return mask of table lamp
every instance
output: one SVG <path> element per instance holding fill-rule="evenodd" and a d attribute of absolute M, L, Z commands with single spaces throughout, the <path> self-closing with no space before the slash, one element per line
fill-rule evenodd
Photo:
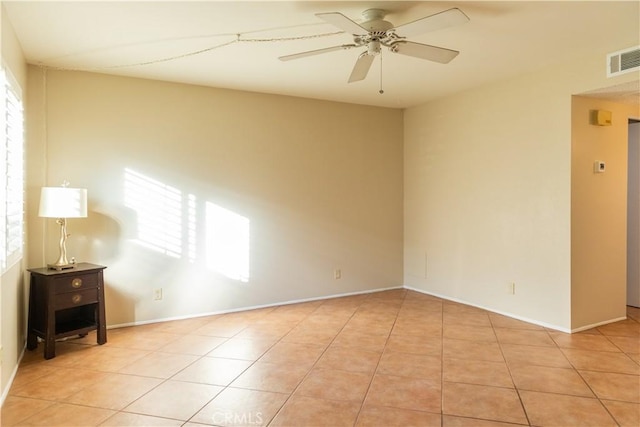
<path fill-rule="evenodd" d="M 39 210 L 39 216 L 47 218 L 56 218 L 56 223 L 60 225 L 60 237 L 59 244 L 60 254 L 58 260 L 52 264 L 48 264 L 49 269 L 62 270 L 75 267 L 75 260 L 68 261 L 66 253 L 66 240 L 69 234 L 67 234 L 66 221 L 67 218 L 80 218 L 87 217 L 87 190 L 79 188 L 70 188 L 65 185 L 61 187 L 42 187 Z"/>

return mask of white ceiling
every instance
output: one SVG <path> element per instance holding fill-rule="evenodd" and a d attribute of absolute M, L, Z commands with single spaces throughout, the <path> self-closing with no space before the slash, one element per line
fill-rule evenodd
<path fill-rule="evenodd" d="M 29 63 L 69 69 L 76 69 L 218 87 L 398 108 L 408 107 L 469 88 L 596 52 L 610 52 L 640 44 L 640 1 L 586 1 L 531 1 L 476 1 L 464 2 L 442 1 L 296 1 L 201 1 L 197 2 L 179 1 L 107 1 L 2 1 Z M 361 12 L 373 7 L 389 11 L 387 20 L 399 25 L 454 7 L 460 8 L 470 19 L 469 23 L 409 38 L 417 42 L 450 48 L 462 52 L 450 63 L 445 65 L 383 51 L 382 95 L 378 93 L 381 79 L 380 62 L 376 59 L 365 81 L 348 84 L 347 80 L 361 49 L 343 50 L 286 62 L 278 61 L 279 56 L 353 42 L 351 35 L 343 33 L 311 38 L 306 37 L 340 31 L 316 17 L 314 13 L 338 11 L 356 21 L 361 21 Z"/>

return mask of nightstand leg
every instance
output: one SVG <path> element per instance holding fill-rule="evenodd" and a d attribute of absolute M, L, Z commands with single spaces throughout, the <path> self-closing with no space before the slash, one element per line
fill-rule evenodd
<path fill-rule="evenodd" d="M 106 333 L 106 326 L 104 325 L 100 325 L 97 332 L 97 342 L 99 345 L 103 345 L 107 342 Z"/>
<path fill-rule="evenodd" d="M 55 339 L 56 338 L 52 337 L 51 338 L 47 337 L 44 341 L 44 358 L 48 360 L 49 359 L 51 359 L 55 357 Z"/>
<path fill-rule="evenodd" d="M 45 318 L 47 323 L 44 340 L 44 359 L 50 359 L 55 357 L 55 335 L 56 331 L 55 310 L 52 303 L 45 304 Z M 50 302 L 54 301 L 54 286 L 48 286 L 46 290 L 48 294 L 48 301 Z"/>
<path fill-rule="evenodd" d="M 35 318 L 35 311 L 36 307 L 35 298 L 36 286 L 35 281 L 38 280 L 31 275 L 30 282 L 29 305 L 28 323 L 27 338 L 27 350 L 35 350 L 37 347 L 37 337 L 35 333 L 33 333 L 33 329 L 35 326 L 36 321 Z"/>
<path fill-rule="evenodd" d="M 100 346 L 107 342 L 106 324 L 106 319 L 104 297 L 104 287 L 103 272 L 99 270 L 98 275 L 98 286 L 99 302 L 97 305 L 97 342 Z"/>
<path fill-rule="evenodd" d="M 37 336 L 34 334 L 30 332 L 29 331 L 27 338 L 27 349 L 29 350 L 33 350 L 37 349 Z"/>

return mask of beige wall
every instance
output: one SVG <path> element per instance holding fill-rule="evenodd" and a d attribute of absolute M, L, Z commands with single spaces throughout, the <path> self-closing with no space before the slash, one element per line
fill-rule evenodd
<path fill-rule="evenodd" d="M 527 76 L 474 90 L 408 110 L 405 119 L 405 285 L 428 292 L 558 328 L 567 328 L 569 324 L 570 247 L 569 242 L 570 147 L 569 142 L 570 98 L 566 97 L 543 74 Z M 510 283 L 515 283 L 515 294 L 509 294 Z"/>
<path fill-rule="evenodd" d="M 627 243 L 627 187 L 628 117 L 640 117 L 640 106 L 615 103 L 586 97 L 574 96 L 572 103 L 572 167 L 571 230 L 572 260 L 571 264 L 572 284 L 571 292 L 572 328 L 579 329 L 592 326 L 611 319 L 622 319 L 626 317 Z M 612 112 L 612 126 L 598 126 L 591 124 L 590 115 L 593 110 L 606 110 Z M 594 161 L 605 161 L 605 173 L 594 173 Z"/>
<path fill-rule="evenodd" d="M 0 277 L 0 340 L 2 351 L 0 367 L 0 394 L 4 399 L 9 383 L 17 368 L 17 364 L 25 342 L 26 321 L 25 284 L 23 278 L 24 260 L 14 265 Z M 1 50 L 3 65 L 9 69 L 15 79 L 22 89 L 24 100 L 27 80 L 25 59 L 10 22 L 7 18 L 3 5 L 0 9 L 1 29 Z"/>
<path fill-rule="evenodd" d="M 585 91 L 614 85 L 637 79 L 633 73 L 606 80 L 604 60 L 607 52 L 595 52 L 581 59 L 467 91 L 408 110 L 405 114 L 405 231 L 404 266 L 405 286 L 478 306 L 564 331 L 572 330 L 572 287 L 571 202 L 571 95 Z M 511 283 L 515 283 L 515 295 L 509 292 Z"/>
<path fill-rule="evenodd" d="M 89 218 L 69 220 L 68 254 L 78 259 L 106 265 L 107 324 L 114 325 L 214 312 L 402 285 L 402 258 L 403 140 L 402 111 L 234 91 L 88 73 L 51 71 L 29 68 L 34 112 L 30 126 L 29 161 L 40 166 L 29 185 L 34 192 L 40 184 L 57 185 L 66 179 L 73 185 L 88 188 Z M 225 277 L 208 262 L 207 234 L 212 221 L 206 219 L 206 207 L 215 204 L 249 223 L 249 280 L 244 282 Z M 182 225 L 182 253 L 178 258 L 159 253 L 139 241 L 138 221 L 154 221 L 163 208 L 150 220 L 143 217 L 127 196 L 136 185 L 143 188 L 139 196 L 147 205 L 157 202 L 159 185 L 169 186 L 181 193 L 183 213 L 167 220 Z M 57 230 L 53 221 L 38 219 L 35 199 L 28 208 L 32 244 L 30 266 L 37 266 L 56 257 Z M 195 197 L 195 218 L 188 219 L 188 197 Z M 132 183 L 130 171 L 144 176 L 144 183 Z M 163 288 L 163 300 L 153 301 L 156 288 Z M 334 281 L 334 269 L 341 269 L 342 278 Z M 188 227 L 195 229 L 195 239 L 188 239 Z"/>

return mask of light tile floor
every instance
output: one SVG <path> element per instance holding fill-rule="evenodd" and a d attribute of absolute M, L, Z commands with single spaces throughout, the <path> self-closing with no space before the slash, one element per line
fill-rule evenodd
<path fill-rule="evenodd" d="M 201 425 L 244 426 L 497 426 L 520 425 L 547 426 L 640 426 L 640 309 L 629 307 L 627 320 L 571 335 L 554 331 L 471 307 L 402 289 L 382 292 L 201 318 L 110 330 L 107 345 L 96 346 L 95 335 L 57 343 L 57 357 L 46 362 L 42 356 L 42 347 L 25 355 L 1 412 L 2 426 L 197 426 Z"/>

